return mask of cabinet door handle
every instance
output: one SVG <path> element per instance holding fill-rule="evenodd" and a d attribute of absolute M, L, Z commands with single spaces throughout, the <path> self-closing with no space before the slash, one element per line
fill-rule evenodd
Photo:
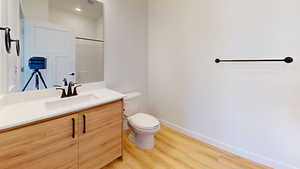
<path fill-rule="evenodd" d="M 86 131 L 86 115 L 83 115 L 83 132 L 85 135 Z"/>
<path fill-rule="evenodd" d="M 75 118 L 72 118 L 72 138 L 75 138 Z"/>

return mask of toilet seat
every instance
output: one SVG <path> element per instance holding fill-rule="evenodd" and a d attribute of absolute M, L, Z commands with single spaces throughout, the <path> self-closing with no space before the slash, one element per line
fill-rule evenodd
<path fill-rule="evenodd" d="M 152 130 L 158 128 L 160 126 L 160 122 L 154 117 L 148 114 L 140 113 L 138 113 L 130 117 L 128 117 L 128 120 L 129 124 L 138 129 L 145 130 Z"/>

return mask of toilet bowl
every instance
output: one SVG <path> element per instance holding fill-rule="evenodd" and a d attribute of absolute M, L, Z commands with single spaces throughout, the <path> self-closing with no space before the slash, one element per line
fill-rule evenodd
<path fill-rule="evenodd" d="M 124 99 L 124 109 L 125 107 L 124 116 L 125 126 L 127 126 L 128 125 L 130 132 L 128 137 L 131 142 L 140 148 L 148 150 L 153 148 L 155 144 L 155 140 L 154 136 L 160 129 L 160 123 L 156 118 L 151 115 L 143 113 L 139 113 L 139 99 L 138 99 L 141 94 L 136 92 L 132 93 L 128 93 Z"/>
<path fill-rule="evenodd" d="M 154 117 L 150 115 L 142 113 L 138 113 L 128 118 L 129 128 L 130 128 L 129 139 L 130 141 L 142 149 L 146 149 L 146 150 L 154 148 L 155 142 L 154 134 L 160 130 L 160 122 Z"/>

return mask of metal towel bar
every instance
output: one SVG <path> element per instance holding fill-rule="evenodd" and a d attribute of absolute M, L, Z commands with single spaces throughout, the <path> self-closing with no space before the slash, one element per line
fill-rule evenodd
<path fill-rule="evenodd" d="M 224 59 L 226 60 L 220 59 L 215 59 L 216 64 L 217 63 L 226 62 L 280 62 L 291 63 L 295 60 L 291 57 L 287 57 L 283 59 L 247 59 L 243 60 L 237 59 L 239 60 L 231 59 Z"/>

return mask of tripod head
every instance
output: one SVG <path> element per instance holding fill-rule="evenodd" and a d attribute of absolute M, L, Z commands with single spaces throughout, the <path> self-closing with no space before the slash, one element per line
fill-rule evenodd
<path fill-rule="evenodd" d="M 47 69 L 47 58 L 43 57 L 31 57 L 29 60 L 29 61 L 28 65 L 30 69 L 34 70 Z"/>

